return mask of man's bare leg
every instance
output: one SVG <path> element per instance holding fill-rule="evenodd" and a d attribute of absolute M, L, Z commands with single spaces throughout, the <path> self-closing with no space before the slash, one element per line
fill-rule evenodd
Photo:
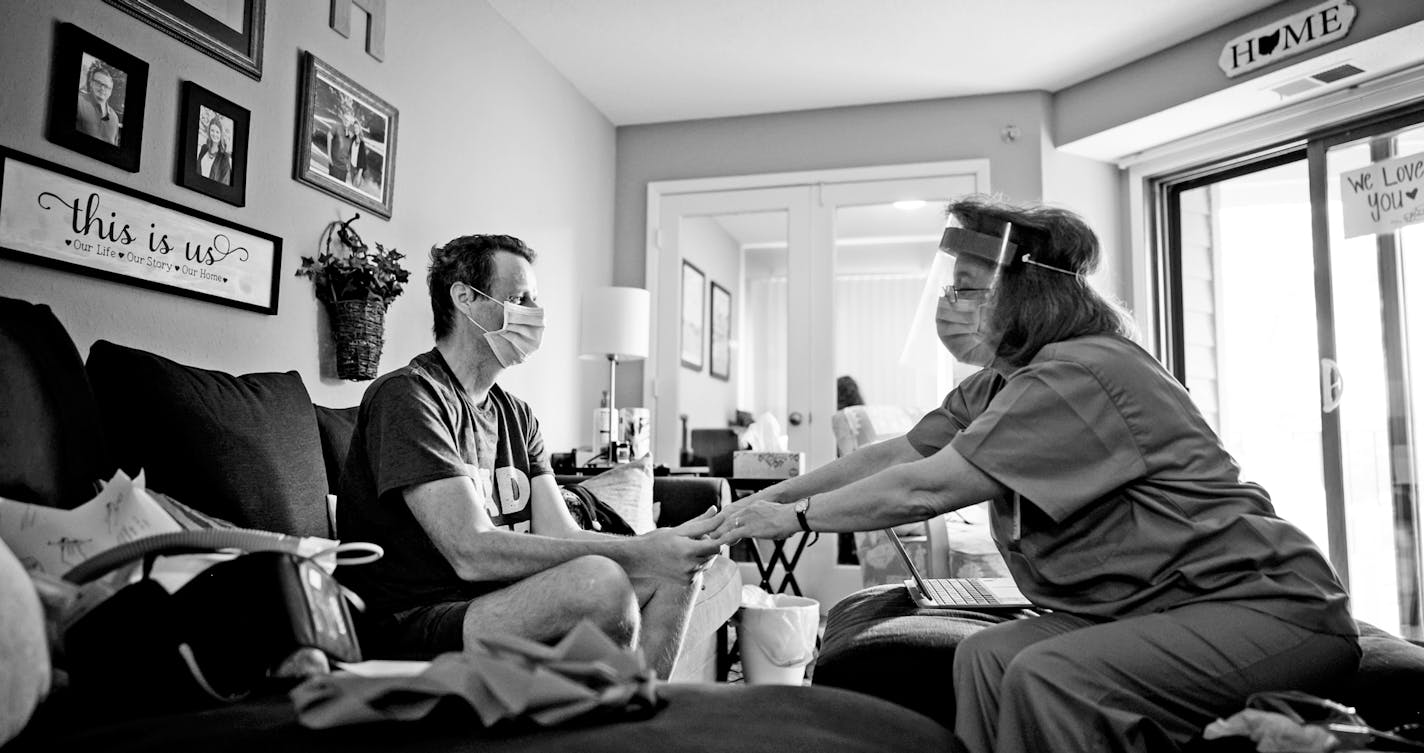
<path fill-rule="evenodd" d="M 703 574 L 699 573 L 689 583 L 651 578 L 634 579 L 633 585 L 641 605 L 641 635 L 639 644 L 651 667 L 659 678 L 666 680 L 670 675 L 680 652 L 696 597 L 701 588 Z"/>
<path fill-rule="evenodd" d="M 638 599 L 633 587 L 621 566 L 609 559 L 597 556 L 584 556 L 559 565 L 472 600 L 466 608 L 464 623 L 464 642 L 466 647 L 472 646 L 476 638 L 494 633 L 507 633 L 546 643 L 556 642 L 583 619 L 589 619 L 617 643 L 626 647 L 637 644 L 639 629 Z"/>

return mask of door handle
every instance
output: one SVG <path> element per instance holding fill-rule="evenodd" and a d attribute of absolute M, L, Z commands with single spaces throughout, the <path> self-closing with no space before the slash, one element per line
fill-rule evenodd
<path fill-rule="evenodd" d="M 793 426 L 800 426 L 803 422 L 803 415 L 799 412 L 791 412 L 788 416 L 788 423 Z"/>
<path fill-rule="evenodd" d="M 1322 403 L 1321 408 L 1323 413 L 1330 413 L 1338 409 L 1343 395 L 1343 376 L 1338 364 L 1335 360 L 1323 357 L 1320 361 L 1320 378 Z"/>

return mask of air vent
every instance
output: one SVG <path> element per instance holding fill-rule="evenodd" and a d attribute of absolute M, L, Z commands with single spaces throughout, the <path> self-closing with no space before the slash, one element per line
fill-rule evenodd
<path fill-rule="evenodd" d="M 1346 63 L 1329 69 L 1313 75 L 1310 78 L 1325 84 L 1330 84 L 1345 78 L 1359 74 L 1364 72 L 1364 70 L 1351 64 Z"/>
<path fill-rule="evenodd" d="M 1285 99 L 1294 96 L 1309 90 L 1319 87 L 1323 85 L 1309 78 L 1301 78 L 1273 88 L 1271 89 Z"/>

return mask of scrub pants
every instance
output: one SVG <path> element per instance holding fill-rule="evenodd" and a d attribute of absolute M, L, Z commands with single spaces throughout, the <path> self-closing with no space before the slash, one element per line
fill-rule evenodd
<path fill-rule="evenodd" d="M 1111 621 L 1059 613 L 1006 622 L 972 634 L 957 647 L 953 668 L 956 709 L 955 731 L 971 753 L 1013 753 L 1033 751 L 1175 751 L 1191 740 L 1212 720 L 1240 711 L 1247 696 L 1256 691 L 1294 689 L 1323 695 L 1357 668 L 1361 653 L 1356 637 L 1316 633 L 1231 602 L 1188 605 L 1157 613 Z"/>

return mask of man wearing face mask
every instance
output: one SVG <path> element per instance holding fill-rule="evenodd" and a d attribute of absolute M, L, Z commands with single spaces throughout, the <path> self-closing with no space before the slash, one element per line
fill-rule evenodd
<path fill-rule="evenodd" d="M 618 642 L 641 647 L 658 675 L 667 678 L 679 650 L 703 566 L 719 551 L 716 543 L 700 537 L 713 528 L 708 517 L 636 537 L 618 537 L 581 530 L 572 519 L 551 474 L 539 424 L 528 406 L 496 383 L 506 369 L 522 363 L 538 349 L 544 327 L 533 266 L 535 253 L 517 238 L 496 234 L 460 237 L 432 250 L 428 279 L 437 347 L 372 383 L 363 397 L 342 478 L 337 526 L 343 539 L 381 544 L 386 556 L 372 564 L 342 569 L 340 578 L 368 602 L 368 620 L 361 637 L 370 656 L 422 658 L 459 650 L 481 635 L 507 633 L 547 642 L 556 641 L 581 620 L 590 619 Z"/>

